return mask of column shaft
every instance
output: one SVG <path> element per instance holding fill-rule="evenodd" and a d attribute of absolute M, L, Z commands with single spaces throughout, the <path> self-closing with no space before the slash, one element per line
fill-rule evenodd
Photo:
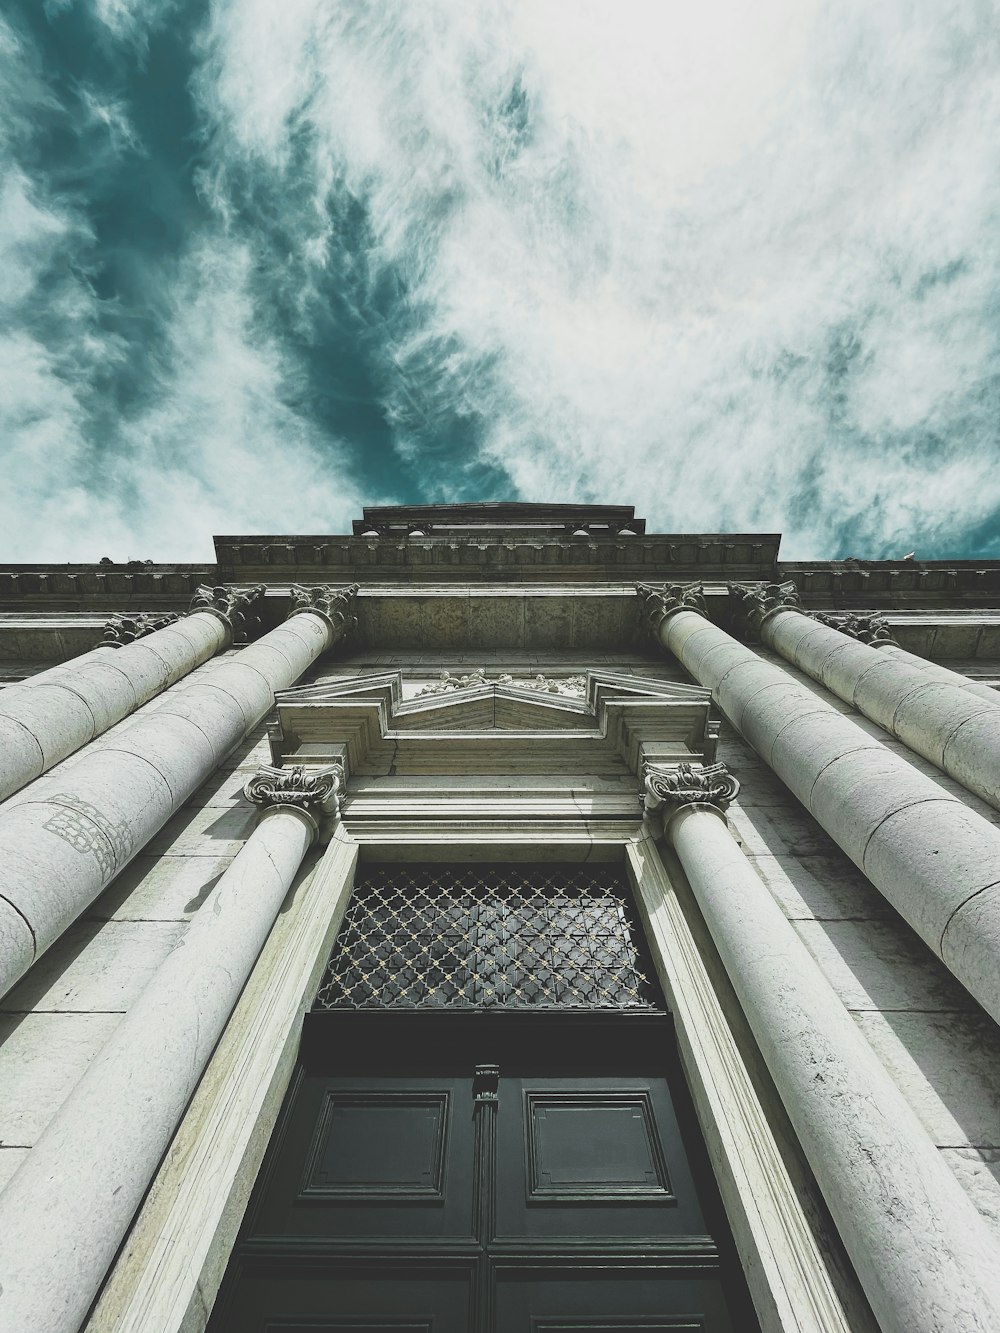
<path fill-rule="evenodd" d="M 779 609 L 765 616 L 760 625 L 761 641 L 864 714 L 909 747 L 998 809 L 1000 802 L 1000 699 L 987 700 L 953 680 L 943 679 L 906 660 L 909 655 L 883 647 L 871 647 L 794 609 Z"/>
<path fill-rule="evenodd" d="M 298 610 L 282 625 L 231 658 L 220 661 L 207 678 L 187 685 L 159 701 L 149 716 L 136 718 L 112 740 L 38 781 L 10 809 L 0 809 L 0 994 L 5 993 L 31 964 L 94 899 L 196 789 L 224 757 L 271 708 L 275 691 L 287 688 L 346 631 L 343 615 L 337 621 L 319 609 Z"/>
<path fill-rule="evenodd" d="M 729 719 L 855 863 L 996 1020 L 1000 1018 L 1000 831 L 820 698 L 693 610 L 679 609 L 661 616 L 655 633 L 699 683 L 709 688 Z"/>
<path fill-rule="evenodd" d="M 769 1070 L 884 1333 L 987 1333 L 1000 1327 L 1000 1247 L 897 1088 L 740 849 L 719 813 L 710 807 L 687 804 L 670 817 L 666 827 Z"/>
<path fill-rule="evenodd" d="M 225 622 L 212 612 L 197 611 L 122 647 L 102 647 L 0 692 L 0 801 L 5 799 L 213 656 L 230 641 Z"/>
<path fill-rule="evenodd" d="M 879 651 L 887 653 L 914 669 L 922 672 L 927 680 L 934 680 L 953 685 L 1000 708 L 1000 692 L 981 681 L 976 680 L 912 653 L 893 643 L 880 645 Z"/>
<path fill-rule="evenodd" d="M 320 861 L 296 886 L 279 915 L 103 1289 L 87 1327 L 89 1333 L 186 1333 L 204 1325 L 205 1313 L 213 1305 L 286 1090 L 297 1061 L 303 1014 L 312 1004 L 349 899 L 359 849 L 340 824 Z"/>
<path fill-rule="evenodd" d="M 0 1331 L 10 1333 L 36 1328 L 51 1333 L 77 1333 L 183 1113 L 317 830 L 311 815 L 292 805 L 268 810 L 178 945 L 156 974 L 57 1113 L 0 1198 Z"/>

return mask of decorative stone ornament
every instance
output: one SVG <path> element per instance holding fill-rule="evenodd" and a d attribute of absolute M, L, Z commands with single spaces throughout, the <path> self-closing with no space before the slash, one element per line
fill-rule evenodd
<path fill-rule="evenodd" d="M 360 586 L 355 583 L 344 587 L 335 587 L 328 585 L 305 586 L 293 584 L 291 588 L 292 608 L 290 616 L 306 612 L 315 614 L 324 618 L 337 639 L 343 638 L 358 626 L 353 612 L 354 602 Z"/>
<path fill-rule="evenodd" d="M 454 676 L 447 670 L 443 671 L 439 680 L 416 691 L 415 698 L 447 694 L 459 690 L 491 685 L 502 685 L 520 689 L 581 699 L 586 698 L 587 678 L 583 674 L 562 678 L 551 678 L 539 673 L 532 679 L 518 679 L 506 673 L 500 674 L 493 680 L 488 677 L 484 668 L 479 668 L 467 674 Z"/>
<path fill-rule="evenodd" d="M 708 615 L 703 585 L 699 583 L 665 585 L 661 590 L 639 582 L 636 586 L 637 594 L 644 599 L 644 619 L 649 632 L 655 639 L 660 625 L 666 618 L 680 610 L 691 611 L 707 619 Z"/>
<path fill-rule="evenodd" d="M 644 789 L 641 798 L 645 814 L 652 814 L 664 807 L 667 818 L 681 807 L 694 805 L 709 806 L 722 815 L 741 788 L 738 781 L 722 763 L 698 768 L 686 763 L 668 767 L 647 763 L 643 771 Z"/>
<path fill-rule="evenodd" d="M 899 646 L 891 635 L 887 621 L 883 616 L 871 614 L 834 613 L 808 612 L 811 618 L 828 627 L 835 629 L 864 644 L 872 647 Z"/>
<path fill-rule="evenodd" d="M 122 647 L 177 621 L 180 617 L 175 613 L 150 614 L 142 613 L 112 615 L 105 626 L 101 647 L 117 648 Z"/>
<path fill-rule="evenodd" d="M 782 610 L 794 610 L 804 613 L 794 582 L 789 581 L 784 583 L 761 583 L 749 588 L 734 584 L 728 585 L 735 626 L 748 638 L 759 639 L 762 625 L 768 617 Z"/>
<path fill-rule="evenodd" d="M 191 601 L 191 612 L 203 611 L 216 616 L 227 626 L 229 633 L 229 642 L 248 641 L 261 625 L 261 612 L 266 586 L 259 584 L 243 589 L 227 585 L 212 586 L 200 584 Z"/>
<path fill-rule="evenodd" d="M 336 816 L 339 812 L 341 792 L 344 780 L 344 768 L 337 764 L 308 772 L 304 766 L 298 765 L 286 769 L 263 764 L 244 786 L 244 795 L 248 801 L 263 808 L 296 806 L 311 814 Z"/>

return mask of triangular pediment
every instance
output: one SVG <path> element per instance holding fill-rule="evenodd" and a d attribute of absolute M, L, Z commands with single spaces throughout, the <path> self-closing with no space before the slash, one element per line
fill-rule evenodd
<path fill-rule="evenodd" d="M 516 682 L 482 682 L 404 701 L 401 672 L 331 679 L 285 691 L 276 697 L 278 720 L 271 733 L 272 755 L 278 763 L 344 761 L 350 774 L 448 774 L 457 775 L 539 773 L 637 774 L 644 760 L 712 762 L 718 725 L 712 721 L 710 692 L 695 686 L 603 671 L 588 671 L 582 698 Z"/>

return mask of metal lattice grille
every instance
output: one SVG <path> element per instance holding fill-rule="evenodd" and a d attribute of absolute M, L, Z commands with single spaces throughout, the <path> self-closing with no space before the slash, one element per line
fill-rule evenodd
<path fill-rule="evenodd" d="M 589 867 L 391 867 L 370 870 L 357 884 L 315 1004 L 315 1008 L 410 1008 L 527 1007 L 645 1009 L 662 1008 L 626 884 L 614 870 Z"/>

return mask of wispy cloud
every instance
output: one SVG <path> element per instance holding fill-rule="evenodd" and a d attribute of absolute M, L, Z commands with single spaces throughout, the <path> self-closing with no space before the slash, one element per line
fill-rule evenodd
<path fill-rule="evenodd" d="M 995 554 L 1000 550 L 1000 230 L 1000 12 L 985 0 L 849 0 L 834 12 L 812 0 L 680 6 L 517 0 L 330 5 L 324 0 L 216 0 L 206 20 L 188 3 L 95 0 L 72 19 L 102 57 L 75 69 L 53 35 L 74 16 L 63 7 L 0 47 L 1 66 L 17 76 L 1 243 L 14 248 L 5 369 L 17 367 L 15 452 L 16 489 L 33 502 L 11 501 L 23 551 L 91 554 L 99 533 L 122 554 L 206 554 L 209 530 L 341 527 L 363 500 L 521 497 L 633 502 L 664 529 L 782 529 L 786 555 Z M 71 122 L 76 148 L 61 160 L 37 127 L 62 116 Z M 75 518 L 55 540 L 60 505 Z M 80 170 L 100 159 L 94 183 Z"/>

